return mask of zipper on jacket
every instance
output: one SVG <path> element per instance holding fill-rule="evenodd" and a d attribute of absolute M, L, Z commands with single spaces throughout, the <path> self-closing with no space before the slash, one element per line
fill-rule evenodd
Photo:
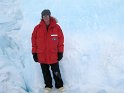
<path fill-rule="evenodd" d="M 45 41 L 45 48 L 46 46 L 45 51 L 45 60 L 47 64 L 49 64 L 48 60 L 49 62 L 48 56 L 49 58 L 48 51 L 48 44 L 49 40 L 48 42 L 48 37 L 49 31 L 48 33 L 49 29 L 49 28 L 50 24 L 48 27 L 46 26 L 45 39 L 46 43 Z"/>
<path fill-rule="evenodd" d="M 46 49 L 47 51 L 46 47 L 47 49 L 47 30 L 46 28 L 45 37 L 45 62 L 47 62 L 47 56 L 46 51 L 47 53 Z"/>
<path fill-rule="evenodd" d="M 45 55 L 46 57 L 45 56 L 46 63 L 50 63 L 48 61 L 48 53 L 47 55 L 48 51 L 48 31 L 49 27 L 47 28 L 46 26 L 46 37 L 45 35 L 46 39 L 46 43 L 45 47 L 46 46 L 45 51 Z"/>

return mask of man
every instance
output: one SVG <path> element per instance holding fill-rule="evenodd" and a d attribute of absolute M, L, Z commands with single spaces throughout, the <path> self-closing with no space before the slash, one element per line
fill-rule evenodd
<path fill-rule="evenodd" d="M 64 90 L 63 85 L 63 80 L 62 80 L 58 62 L 62 59 L 63 55 L 64 47 L 64 38 L 63 33 L 60 27 L 55 19 L 56 18 L 51 17 L 51 13 L 50 10 L 46 9 L 44 10 L 43 10 L 41 14 L 42 18 L 40 23 L 35 27 L 33 32 L 32 35 L 32 51 L 33 57 L 35 62 L 39 62 L 41 66 L 42 71 L 44 79 L 45 87 L 45 93 L 47 93 L 51 90 L 53 86 L 52 83 L 52 79 L 49 67 L 51 67 L 52 72 L 54 80 L 55 80 L 55 87 L 63 93 Z"/>

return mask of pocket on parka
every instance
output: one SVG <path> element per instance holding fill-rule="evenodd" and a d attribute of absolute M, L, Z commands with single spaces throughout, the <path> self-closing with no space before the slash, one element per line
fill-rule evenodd
<path fill-rule="evenodd" d="M 52 61 L 56 61 L 58 58 L 57 49 L 51 49 L 51 53 L 50 56 L 51 54 L 50 58 Z"/>
<path fill-rule="evenodd" d="M 45 53 L 41 52 L 42 53 L 38 53 L 38 61 L 43 62 L 45 61 Z"/>

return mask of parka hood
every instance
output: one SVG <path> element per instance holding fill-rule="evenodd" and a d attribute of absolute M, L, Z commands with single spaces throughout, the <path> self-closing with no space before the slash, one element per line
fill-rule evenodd
<path fill-rule="evenodd" d="M 58 22 L 56 18 L 54 17 L 50 17 L 50 26 L 52 26 L 56 25 L 57 21 Z M 42 19 L 39 25 L 45 25 L 45 23 L 43 19 Z"/>

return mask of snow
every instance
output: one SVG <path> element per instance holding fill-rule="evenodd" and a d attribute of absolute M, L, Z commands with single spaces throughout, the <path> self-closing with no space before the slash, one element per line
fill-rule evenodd
<path fill-rule="evenodd" d="M 3 11 L 0 11 L 0 72 L 0 93 L 17 93 L 43 93 L 43 89 L 44 83 L 41 69 L 39 64 L 34 62 L 32 57 L 31 50 L 31 36 L 33 28 L 40 22 L 41 16 L 41 11 L 47 8 L 51 10 L 53 16 L 57 18 L 60 25 L 62 27 L 65 38 L 65 50 L 63 59 L 60 62 L 60 68 L 66 92 L 69 93 L 124 93 L 124 61 L 123 63 L 124 57 L 124 22 L 123 18 L 124 14 L 123 9 L 124 11 L 124 1 L 122 0 L 75 0 L 45 0 L 47 1 L 39 0 L 34 0 L 30 1 L 22 0 L 0 0 L 0 9 Z M 57 93 L 57 91 L 54 87 L 52 93 Z"/>

